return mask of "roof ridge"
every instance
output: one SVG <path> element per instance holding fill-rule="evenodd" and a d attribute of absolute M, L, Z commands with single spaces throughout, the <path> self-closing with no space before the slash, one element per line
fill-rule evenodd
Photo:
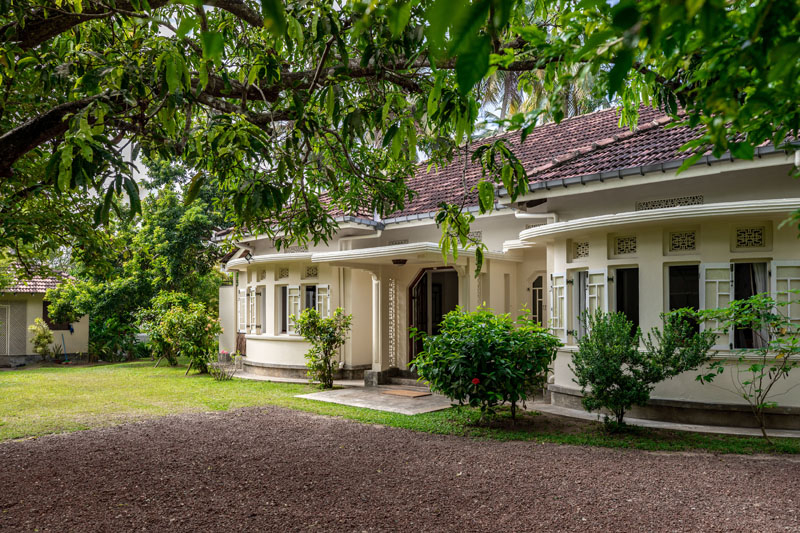
<path fill-rule="evenodd" d="M 595 141 L 591 143 L 572 150 L 560 156 L 553 157 L 550 162 L 535 168 L 528 175 L 534 175 L 547 170 L 551 170 L 566 163 L 574 160 L 582 156 L 607 147 L 616 143 L 629 139 L 641 133 L 664 125 L 672 121 L 672 118 L 668 116 L 663 116 L 641 125 L 637 125 L 634 129 L 630 129 L 606 138 Z"/>

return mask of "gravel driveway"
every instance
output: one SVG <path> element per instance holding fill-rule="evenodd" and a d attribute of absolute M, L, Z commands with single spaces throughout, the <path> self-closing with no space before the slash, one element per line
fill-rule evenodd
<path fill-rule="evenodd" d="M 800 531 L 800 462 L 795 458 L 724 456 L 646 452 L 514 442 L 473 441 L 462 438 L 435 436 L 275 408 L 255 408 L 219 413 L 169 417 L 123 426 L 0 444 L 0 531 L 53 531 L 387 531 Z"/>

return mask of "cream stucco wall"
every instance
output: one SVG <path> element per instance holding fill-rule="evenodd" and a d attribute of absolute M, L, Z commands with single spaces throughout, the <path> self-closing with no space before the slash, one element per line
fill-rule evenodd
<path fill-rule="evenodd" d="M 796 225 L 782 225 L 789 213 L 752 212 L 746 215 L 730 216 L 691 216 L 692 206 L 687 206 L 681 220 L 651 222 L 580 231 L 569 231 L 540 238 L 536 244 L 547 246 L 548 275 L 566 274 L 567 279 L 574 280 L 578 270 L 606 272 L 607 309 L 616 310 L 614 299 L 614 268 L 635 267 L 639 269 L 639 318 L 643 333 L 661 324 L 660 314 L 668 309 L 668 266 L 684 264 L 703 265 L 749 262 L 800 261 L 800 250 Z M 578 220 L 584 217 L 635 211 L 635 201 L 701 194 L 705 205 L 721 202 L 743 202 L 761 199 L 779 199 L 799 196 L 795 180 L 788 176 L 786 165 L 754 170 L 750 169 L 683 180 L 624 187 L 619 182 L 606 190 L 568 196 L 564 191 L 556 191 L 556 198 L 547 200 L 551 210 L 557 210 L 560 220 Z M 657 385 L 652 398 L 717 403 L 742 403 L 733 386 L 739 353 L 726 346 L 718 354 L 730 367 L 710 385 L 702 385 L 695 380 L 698 371 L 689 372 Z M 554 367 L 554 384 L 562 387 L 578 389 L 568 365 L 577 340 L 573 335 L 561 335 L 566 346 L 559 354 Z M 765 226 L 768 244 L 762 248 L 747 250 L 735 249 L 733 242 L 736 227 Z M 788 380 L 782 380 L 775 390 L 775 401 L 784 406 L 800 406 L 800 389 L 797 375 Z M 668 252 L 668 232 L 684 230 L 696 231 L 696 250 L 691 252 Z M 578 321 L 574 285 L 567 285 L 566 330 L 576 330 Z M 615 257 L 612 249 L 615 236 L 636 236 L 636 253 Z M 573 258 L 575 242 L 588 242 L 589 252 L 586 258 Z"/>
<path fill-rule="evenodd" d="M 219 336 L 219 350 L 234 353 L 236 349 L 236 287 L 233 285 L 224 285 L 219 288 L 219 313 L 220 323 L 223 331 Z"/>
<path fill-rule="evenodd" d="M 17 303 L 12 308 L 12 313 L 24 313 L 24 316 L 11 316 L 10 325 L 17 329 L 24 328 L 24 332 L 20 330 L 11 332 L 12 336 L 24 336 L 24 353 L 13 353 L 9 355 L 33 355 L 32 335 L 27 328 L 34 323 L 35 319 L 43 317 L 43 294 L 0 294 L 0 301 Z M 66 349 L 67 354 L 88 353 L 89 321 L 88 316 L 83 316 L 79 321 L 72 323 L 73 333 L 68 330 L 53 330 L 54 342 L 50 344 L 50 348 Z"/>

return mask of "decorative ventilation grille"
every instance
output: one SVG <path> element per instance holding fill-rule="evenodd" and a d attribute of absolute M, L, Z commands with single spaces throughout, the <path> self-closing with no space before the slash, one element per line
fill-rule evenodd
<path fill-rule="evenodd" d="M 736 228 L 736 248 L 761 248 L 766 245 L 765 230 L 765 226 L 759 226 L 755 227 Z"/>
<path fill-rule="evenodd" d="M 397 284 L 395 278 L 388 278 L 388 354 L 390 367 L 397 367 L 397 326 L 396 322 L 397 318 Z"/>
<path fill-rule="evenodd" d="M 589 241 L 581 241 L 579 242 L 575 242 L 574 247 L 574 257 L 577 259 L 588 258 L 589 254 Z"/>
<path fill-rule="evenodd" d="M 408 239 L 404 239 L 400 240 L 396 240 L 390 241 L 387 244 L 391 246 L 408 244 Z"/>
<path fill-rule="evenodd" d="M 616 237 L 614 243 L 615 241 L 614 251 L 615 255 L 624 255 L 635 254 L 637 250 L 637 241 L 635 236 L 625 236 L 623 237 Z"/>
<path fill-rule="evenodd" d="M 473 231 L 468 233 L 468 237 L 470 240 L 481 241 L 482 241 L 482 231 Z"/>
<path fill-rule="evenodd" d="M 670 198 L 666 199 L 645 201 L 637 202 L 635 207 L 636 211 L 675 207 L 682 206 L 700 205 L 704 204 L 704 197 L 701 195 L 697 195 L 691 196 Z"/>
<path fill-rule="evenodd" d="M 530 223 L 532 224 L 527 224 L 525 225 L 525 229 L 529 229 L 537 227 L 540 227 L 545 225 L 545 223 Z"/>
<path fill-rule="evenodd" d="M 696 231 L 681 231 L 679 232 L 671 232 L 669 235 L 669 251 L 674 252 L 691 251 L 696 250 Z"/>
<path fill-rule="evenodd" d="M 261 281 L 265 279 L 266 279 L 266 270 L 261 270 L 260 272 L 259 270 L 257 277 L 257 281 Z"/>
<path fill-rule="evenodd" d="M 318 276 L 318 266 L 306 266 L 305 269 L 304 278 L 317 278 Z"/>
<path fill-rule="evenodd" d="M 290 277 L 289 276 L 289 268 L 279 268 L 278 271 L 278 279 L 282 279 Z"/>
<path fill-rule="evenodd" d="M 297 246 L 291 246 L 287 247 L 284 249 L 284 253 L 294 253 L 307 252 L 309 248 L 305 245 L 299 245 Z"/>

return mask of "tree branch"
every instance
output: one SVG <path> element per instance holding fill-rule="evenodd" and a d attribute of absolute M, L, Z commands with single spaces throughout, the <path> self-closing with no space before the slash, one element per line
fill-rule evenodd
<path fill-rule="evenodd" d="M 117 0 L 113 9 L 93 3 L 87 2 L 82 13 L 60 13 L 56 11 L 54 5 L 52 10 L 40 9 L 32 12 L 22 23 L 12 22 L 0 27 L 0 42 L 15 42 L 25 51 L 32 49 L 84 22 L 123 12 L 139 12 L 130 0 Z M 203 4 L 226 11 L 253 26 L 260 28 L 264 28 L 264 22 L 261 16 L 241 0 L 203 0 Z M 150 0 L 150 11 L 141 12 L 141 18 L 148 18 L 152 12 L 168 4 L 170 0 Z"/>
<path fill-rule="evenodd" d="M 67 131 L 69 125 L 68 121 L 64 120 L 67 116 L 80 111 L 93 102 L 106 96 L 102 94 L 84 98 L 58 105 L 44 113 L 9 131 L 0 136 L 0 176 L 7 177 L 11 175 L 11 167 L 18 159 L 30 151 L 44 143 L 62 135 Z"/>

